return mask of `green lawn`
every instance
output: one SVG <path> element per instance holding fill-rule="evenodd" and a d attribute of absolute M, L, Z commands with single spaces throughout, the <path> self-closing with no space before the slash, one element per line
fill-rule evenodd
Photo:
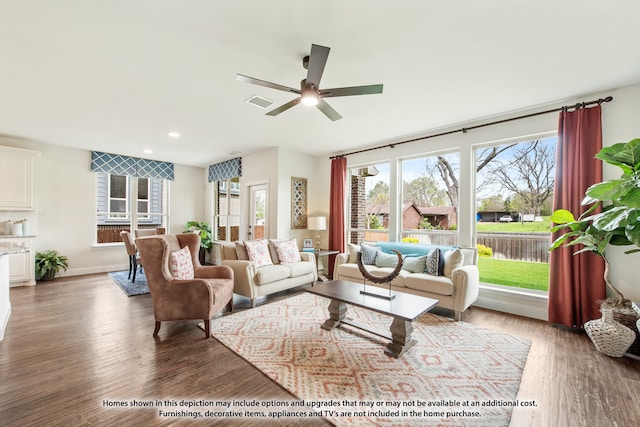
<path fill-rule="evenodd" d="M 536 290 L 548 291 L 549 267 L 549 263 L 540 263 L 508 260 L 480 257 L 478 260 L 478 267 L 481 282 L 489 283 Z"/>
<path fill-rule="evenodd" d="M 518 222 L 505 223 L 497 222 L 476 222 L 476 232 L 489 232 L 522 233 L 549 233 L 551 228 L 551 221 L 549 216 L 543 217 L 543 222 L 526 222 L 522 223 Z"/>

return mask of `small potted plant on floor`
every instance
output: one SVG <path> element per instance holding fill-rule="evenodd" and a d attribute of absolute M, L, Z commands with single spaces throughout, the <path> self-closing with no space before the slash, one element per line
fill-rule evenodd
<path fill-rule="evenodd" d="M 213 244 L 213 236 L 211 227 L 208 223 L 204 222 L 194 221 L 189 221 L 185 224 L 184 231 L 186 233 L 199 233 L 201 241 L 200 244 L 200 248 L 199 259 L 201 264 L 204 265 L 205 261 L 205 252 L 210 252 Z"/>
<path fill-rule="evenodd" d="M 49 250 L 44 252 L 36 252 L 35 261 L 35 272 L 36 280 L 45 281 L 54 279 L 56 274 L 61 270 L 67 271 L 68 265 L 68 257 L 58 254 L 58 252 L 54 250 Z"/>
<path fill-rule="evenodd" d="M 561 209 L 554 211 L 551 220 L 556 224 L 551 231 L 566 231 L 551 244 L 550 251 L 562 246 L 580 245 L 576 253 L 591 252 L 603 258 L 605 263 L 604 279 L 613 296 L 601 302 L 602 309 L 612 309 L 620 322 L 626 325 L 633 320 L 624 318 L 630 316 L 637 320 L 637 316 L 631 308 L 631 303 L 609 279 L 610 267 L 606 253 L 608 245 L 625 246 L 634 246 L 624 253 L 628 254 L 640 252 L 640 139 L 634 139 L 628 142 L 616 144 L 602 149 L 595 157 L 612 165 L 618 166 L 623 172 L 620 178 L 608 180 L 595 184 L 587 189 L 582 204 L 587 209 L 577 219 L 569 210 Z M 603 211 L 594 213 L 599 206 Z"/>

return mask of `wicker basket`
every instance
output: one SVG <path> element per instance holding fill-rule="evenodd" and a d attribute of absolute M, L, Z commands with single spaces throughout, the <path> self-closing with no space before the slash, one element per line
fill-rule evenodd
<path fill-rule="evenodd" d="M 640 318 L 640 315 L 635 311 L 631 309 L 613 309 L 613 319 L 623 325 L 630 329 L 636 334 L 636 338 L 627 351 L 629 353 L 636 356 L 640 356 L 640 332 L 637 324 Z"/>
<path fill-rule="evenodd" d="M 602 318 L 593 320 L 586 322 L 584 328 L 594 344 L 597 350 L 606 355 L 612 357 L 622 357 L 636 339 L 636 333 L 629 328 L 614 320 L 613 309 L 601 306 Z"/>

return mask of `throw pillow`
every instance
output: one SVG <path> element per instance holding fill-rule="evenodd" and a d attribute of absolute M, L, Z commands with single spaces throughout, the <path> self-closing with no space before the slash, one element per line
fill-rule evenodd
<path fill-rule="evenodd" d="M 403 269 L 412 273 L 421 273 L 425 271 L 426 267 L 426 260 L 427 256 L 425 254 L 424 256 L 414 257 L 404 257 Z"/>
<path fill-rule="evenodd" d="M 348 253 L 349 257 L 348 262 L 351 263 L 356 263 L 357 261 L 357 253 L 361 250 L 360 246 L 352 243 L 348 243 Z"/>
<path fill-rule="evenodd" d="M 425 271 L 426 273 L 434 276 L 438 276 L 438 270 L 439 260 L 441 257 L 441 252 L 439 248 L 435 248 L 430 250 L 426 257 L 426 264 Z"/>
<path fill-rule="evenodd" d="M 189 280 L 194 279 L 194 270 L 191 253 L 188 246 L 184 246 L 181 250 L 177 251 L 171 253 L 171 272 L 173 276 L 177 279 L 184 280 Z"/>
<path fill-rule="evenodd" d="M 240 260 L 249 260 L 246 249 L 243 242 L 241 241 L 236 241 L 235 243 L 237 259 Z"/>
<path fill-rule="evenodd" d="M 383 268 L 387 267 L 394 268 L 398 265 L 398 256 L 395 254 L 388 254 L 378 250 L 375 257 L 375 266 Z"/>
<path fill-rule="evenodd" d="M 362 260 L 362 264 L 367 265 L 373 265 L 375 264 L 375 260 L 377 253 L 377 249 L 374 247 L 369 246 L 364 244 L 361 245 Z"/>
<path fill-rule="evenodd" d="M 249 260 L 253 262 L 257 268 L 258 267 L 273 264 L 270 254 L 268 245 L 268 241 L 265 239 L 258 239 L 260 240 L 244 241 L 245 246 Z"/>
<path fill-rule="evenodd" d="M 279 261 L 282 263 L 290 263 L 297 262 L 301 261 L 301 257 L 298 249 L 297 242 L 295 238 L 290 238 L 292 239 L 279 241 L 275 240 L 271 240 L 271 242 L 275 247 L 278 257 Z"/>
<path fill-rule="evenodd" d="M 463 265 L 464 257 L 462 252 L 459 248 L 457 249 L 445 252 L 444 257 L 444 276 L 451 278 L 452 273 L 454 269 L 458 268 Z"/>

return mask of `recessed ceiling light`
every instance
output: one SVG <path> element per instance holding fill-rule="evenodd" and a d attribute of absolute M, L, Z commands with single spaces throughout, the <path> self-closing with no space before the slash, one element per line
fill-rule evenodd
<path fill-rule="evenodd" d="M 175 131 L 171 131 L 167 133 L 168 136 L 172 138 L 179 138 L 181 136 L 179 132 Z"/>
<path fill-rule="evenodd" d="M 147 154 L 151 154 L 153 151 L 150 149 L 144 149 L 143 152 Z"/>

